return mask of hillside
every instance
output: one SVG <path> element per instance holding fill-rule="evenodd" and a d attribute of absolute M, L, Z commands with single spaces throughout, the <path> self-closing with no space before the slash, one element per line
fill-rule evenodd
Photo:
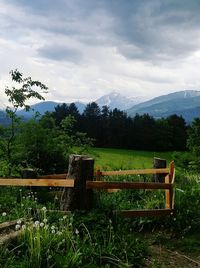
<path fill-rule="evenodd" d="M 137 113 L 139 114 L 143 114 L 147 113 L 156 118 L 166 117 L 172 114 L 182 115 L 185 119 L 187 122 L 191 122 L 194 117 L 196 117 L 200 116 L 200 91 L 195 91 L 185 90 L 187 91 L 182 91 L 173 93 L 166 95 L 160 96 L 149 101 L 144 102 L 134 106 L 130 109 L 127 110 L 128 115 L 133 116 Z"/>
<path fill-rule="evenodd" d="M 61 105 L 62 103 L 50 101 L 44 101 L 35 104 L 31 106 L 31 110 L 27 112 L 24 110 L 18 111 L 18 116 L 22 116 L 26 118 L 28 118 L 32 117 L 35 113 L 35 112 L 39 112 L 42 116 L 43 115 L 48 111 L 49 112 L 53 112 L 55 108 L 57 105 Z M 78 109 L 80 113 L 82 113 L 86 105 L 80 102 L 75 102 L 75 104 Z M 69 106 L 69 103 L 68 104 Z"/>

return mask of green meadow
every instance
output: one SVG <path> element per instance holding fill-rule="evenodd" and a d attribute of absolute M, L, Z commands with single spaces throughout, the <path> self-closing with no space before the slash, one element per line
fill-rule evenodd
<path fill-rule="evenodd" d="M 173 159 L 173 152 L 157 152 L 141 151 L 129 150 L 121 149 L 99 148 L 92 148 L 90 152 L 91 156 L 94 157 L 95 161 L 95 165 L 96 169 L 97 167 L 104 170 L 108 170 L 127 169 L 152 168 L 153 166 L 153 158 L 156 157 L 164 159 L 166 159 L 168 165 Z"/>

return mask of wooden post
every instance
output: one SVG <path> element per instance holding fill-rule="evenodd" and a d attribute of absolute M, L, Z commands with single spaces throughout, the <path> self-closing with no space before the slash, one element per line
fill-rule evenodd
<path fill-rule="evenodd" d="M 74 187 L 72 188 L 65 188 L 63 191 L 61 199 L 61 210 L 73 210 L 78 209 L 83 210 L 87 210 L 92 208 L 93 194 L 92 189 L 86 189 L 86 180 L 93 180 L 94 168 L 94 159 L 91 158 L 87 156 L 81 155 L 70 155 L 69 160 L 69 164 L 67 177 L 68 177 L 75 180 L 74 183 Z"/>
<path fill-rule="evenodd" d="M 96 171 L 96 181 L 101 181 L 101 175 L 102 175 L 100 170 L 99 167 Z"/>
<path fill-rule="evenodd" d="M 170 189 L 169 190 L 165 190 L 165 208 L 168 209 L 174 209 L 174 194 L 173 187 L 175 172 L 175 167 L 174 162 L 173 160 L 170 164 L 169 168 L 170 170 L 169 174 L 165 177 L 165 183 L 170 183 L 172 184 Z"/>
<path fill-rule="evenodd" d="M 29 169 L 31 168 L 27 169 L 23 169 L 21 172 L 21 177 L 24 178 L 37 178 L 37 174 L 35 170 L 33 169 Z"/>
<path fill-rule="evenodd" d="M 158 168 L 166 168 L 167 163 L 165 159 L 158 158 L 154 157 L 154 160 L 153 167 L 157 169 Z M 165 174 L 154 174 L 154 176 L 153 177 L 155 182 L 161 182 L 161 183 L 165 182 Z"/>
<path fill-rule="evenodd" d="M 28 168 L 27 169 L 23 169 L 21 172 L 21 177 L 24 179 L 30 178 L 31 179 L 36 179 L 37 177 L 37 173 L 34 169 Z M 39 188 L 35 186 L 33 189 L 35 191 L 39 190 L 37 189 Z M 32 186 L 28 186 L 27 189 L 32 190 Z"/>

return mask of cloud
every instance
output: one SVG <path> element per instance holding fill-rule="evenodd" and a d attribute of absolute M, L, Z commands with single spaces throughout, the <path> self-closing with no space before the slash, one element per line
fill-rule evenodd
<path fill-rule="evenodd" d="M 68 61 L 77 63 L 81 61 L 82 55 L 83 54 L 79 51 L 75 49 L 66 47 L 63 45 L 48 45 L 50 46 L 45 46 L 41 48 L 38 49 L 38 52 L 40 56 L 50 59 L 58 61 Z"/>
<path fill-rule="evenodd" d="M 50 87 L 50 92 L 47 98 L 57 100 L 80 100 L 87 101 L 94 100 L 110 91 L 117 90 L 126 95 L 138 95 L 153 96 L 166 93 L 171 90 L 194 89 L 200 88 L 200 84 L 198 71 L 200 67 L 200 26 L 200 19 L 199 15 L 200 9 L 200 0 L 167 0 L 145 0 L 141 1 L 127 0 L 38 0 L 33 1 L 19 0 L 1 0 L 0 5 L 0 59 L 5 64 L 0 64 L 0 80 L 2 84 L 9 83 L 8 71 L 17 68 L 26 75 L 30 75 L 46 83 Z"/>

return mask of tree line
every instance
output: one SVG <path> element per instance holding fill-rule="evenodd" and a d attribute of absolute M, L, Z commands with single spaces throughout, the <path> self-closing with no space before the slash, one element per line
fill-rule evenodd
<path fill-rule="evenodd" d="M 55 111 L 51 113 L 48 113 L 44 116 L 53 118 L 57 127 L 59 127 L 63 119 L 71 115 L 75 119 L 73 130 L 75 132 L 79 131 L 87 134 L 87 136 L 93 139 L 94 146 L 98 147 L 121 148 L 141 150 L 167 151 L 172 150 L 186 150 L 187 132 L 188 128 L 185 121 L 182 116 L 172 115 L 166 118 L 156 119 L 147 114 L 141 115 L 136 114 L 133 118 L 129 117 L 126 113 L 116 108 L 111 110 L 106 106 L 100 107 L 94 102 L 88 104 L 82 114 L 80 114 L 75 104 L 73 103 L 69 105 L 65 104 L 61 104 L 55 107 Z"/>

